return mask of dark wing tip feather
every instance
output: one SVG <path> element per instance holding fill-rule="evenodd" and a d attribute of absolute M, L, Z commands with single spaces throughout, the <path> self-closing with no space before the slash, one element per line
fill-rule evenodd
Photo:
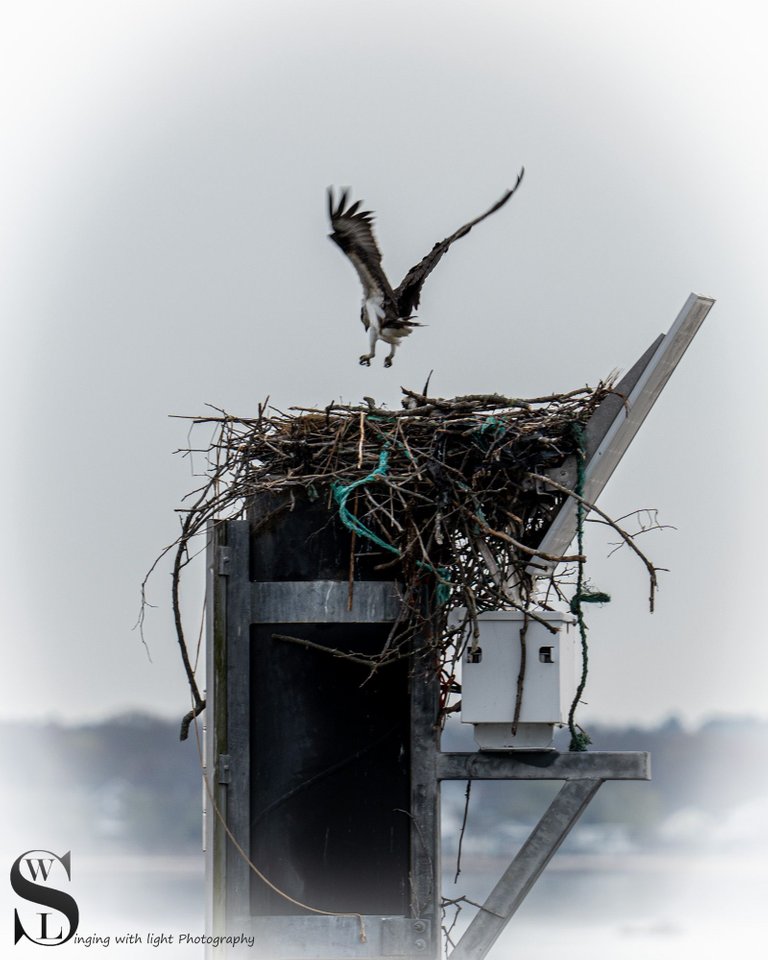
<path fill-rule="evenodd" d="M 346 206 L 349 194 L 349 188 L 345 187 L 341 188 L 337 202 L 334 193 L 334 187 L 327 187 L 328 199 L 328 209 L 330 221 L 333 221 L 344 215 L 344 207 Z"/>
<path fill-rule="evenodd" d="M 525 168 L 526 167 L 522 166 L 518 175 L 516 181 L 514 185 L 508 193 L 508 196 L 511 197 L 522 183 L 525 172 Z"/>
<path fill-rule="evenodd" d="M 525 170 L 522 166 L 520 172 L 513 187 L 507 191 L 501 199 L 483 215 L 482 219 L 501 208 L 514 194 L 520 185 L 523 179 Z"/>
<path fill-rule="evenodd" d="M 374 217 L 372 211 L 360 209 L 363 200 L 358 200 L 348 206 L 349 194 L 349 188 L 343 188 L 337 203 L 334 197 L 333 188 L 328 187 L 328 203 L 329 215 L 333 229 L 347 233 L 351 229 L 364 227 L 369 235 Z"/>

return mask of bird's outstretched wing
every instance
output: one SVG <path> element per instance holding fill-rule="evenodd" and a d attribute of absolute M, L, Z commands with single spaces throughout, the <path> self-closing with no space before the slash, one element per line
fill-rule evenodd
<path fill-rule="evenodd" d="M 522 167 L 515 184 L 505 195 L 487 211 L 464 225 L 447 238 L 436 244 L 430 252 L 416 265 L 410 269 L 395 291 L 395 297 L 400 315 L 406 318 L 419 305 L 421 290 L 425 280 L 449 248 L 455 241 L 464 236 L 477 224 L 501 208 L 512 196 L 522 181 L 524 172 Z"/>
<path fill-rule="evenodd" d="M 328 211 L 333 231 L 329 236 L 343 251 L 355 267 L 364 289 L 365 297 L 376 296 L 393 300 L 394 296 L 391 286 L 381 266 L 381 254 L 374 237 L 372 228 L 373 216 L 372 212 L 358 209 L 362 201 L 358 201 L 347 207 L 348 189 L 343 189 L 336 204 L 332 188 L 328 188 Z"/>

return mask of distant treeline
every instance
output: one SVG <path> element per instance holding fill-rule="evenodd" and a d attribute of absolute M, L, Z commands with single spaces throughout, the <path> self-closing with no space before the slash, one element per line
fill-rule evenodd
<path fill-rule="evenodd" d="M 687 729 L 675 718 L 653 727 L 618 727 L 589 723 L 590 751 L 650 751 L 652 778 L 651 782 L 606 782 L 583 815 L 580 824 L 620 827 L 619 834 L 635 847 L 651 849 L 685 846 L 702 851 L 711 839 L 700 834 L 725 822 L 731 813 L 762 798 L 768 810 L 768 722 L 747 718 L 716 718 L 694 729 Z M 509 783 L 480 781 L 472 783 L 470 813 L 471 836 L 475 839 L 498 832 L 500 824 L 535 823 L 559 785 L 548 782 L 523 782 Z M 452 724 L 443 740 L 443 750 L 473 750 L 471 735 L 463 725 Z M 464 784 L 455 784 L 445 791 L 444 808 L 452 813 L 454 819 L 463 814 Z M 566 730 L 555 739 L 560 750 L 567 750 L 568 739 Z"/>
<path fill-rule="evenodd" d="M 0 723 L 8 771 L 16 771 L 2 792 L 2 814 L 32 845 L 57 842 L 78 845 L 79 849 L 191 853 L 200 849 L 202 780 L 196 740 L 178 741 L 178 723 L 144 715 L 125 715 L 99 723 L 72 726 L 53 723 Z M 689 731 L 674 719 L 650 728 L 591 725 L 592 750 L 646 750 L 652 752 L 652 783 L 607 783 L 585 814 L 584 822 L 624 824 L 637 840 L 652 840 L 656 826 L 679 810 L 690 808 L 717 818 L 754 798 L 768 795 L 768 722 L 747 719 L 719 719 Z M 501 784 L 473 783 L 471 815 L 474 833 L 503 820 L 536 820 L 553 788 L 550 784 Z M 467 749 L 466 731 L 452 723 L 444 739 L 443 749 Z M 457 806 L 456 786 L 447 806 Z"/>

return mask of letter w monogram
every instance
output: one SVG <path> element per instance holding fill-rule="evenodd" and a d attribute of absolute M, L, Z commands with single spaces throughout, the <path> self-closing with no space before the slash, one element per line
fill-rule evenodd
<path fill-rule="evenodd" d="M 46 882 L 54 859 L 47 859 L 39 858 L 36 860 L 37 866 L 37 871 L 34 865 L 35 861 L 29 858 L 25 860 L 33 881 L 36 881 L 38 877 L 38 871 L 42 878 Z"/>

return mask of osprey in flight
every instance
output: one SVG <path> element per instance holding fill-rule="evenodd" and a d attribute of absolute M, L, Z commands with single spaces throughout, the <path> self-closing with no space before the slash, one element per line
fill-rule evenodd
<path fill-rule="evenodd" d="M 329 214 L 333 231 L 329 236 L 349 258 L 356 270 L 363 286 L 361 320 L 369 335 L 369 353 L 360 356 L 360 364 L 368 366 L 375 353 L 376 340 L 383 340 L 392 347 L 384 362 L 385 367 L 391 367 L 395 351 L 401 339 L 411 333 L 414 327 L 421 325 L 412 318 L 412 314 L 419 304 L 422 287 L 426 279 L 453 242 L 467 234 L 474 226 L 499 209 L 511 198 L 522 180 L 524 172 L 523 167 L 513 188 L 507 191 L 502 198 L 487 211 L 464 225 L 447 238 L 440 242 L 416 265 L 410 269 L 397 288 L 392 288 L 381 266 L 381 255 L 372 232 L 373 213 L 359 209 L 361 200 L 347 207 L 348 190 L 344 189 L 336 203 L 331 187 L 328 191 Z"/>

